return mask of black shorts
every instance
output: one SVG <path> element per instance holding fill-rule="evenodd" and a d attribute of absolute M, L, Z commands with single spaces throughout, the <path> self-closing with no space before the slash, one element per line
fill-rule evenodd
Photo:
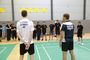
<path fill-rule="evenodd" d="M 0 39 L 2 36 L 2 30 L 0 30 Z"/>
<path fill-rule="evenodd" d="M 77 33 L 77 37 L 82 37 L 82 33 Z"/>
<path fill-rule="evenodd" d="M 56 35 L 60 35 L 60 31 L 58 30 L 56 30 Z"/>
<path fill-rule="evenodd" d="M 20 44 L 20 55 L 24 55 L 27 51 L 29 54 L 30 55 L 34 54 L 34 43 L 32 44 L 30 44 L 30 46 L 28 50 L 25 50 L 25 44 L 23 43 L 24 44 Z"/>
<path fill-rule="evenodd" d="M 54 32 L 52 31 L 50 31 L 50 35 L 54 35 Z"/>
<path fill-rule="evenodd" d="M 62 51 L 64 51 L 73 50 L 73 42 L 62 42 Z"/>
<path fill-rule="evenodd" d="M 42 32 L 42 35 L 46 35 L 46 32 Z"/>

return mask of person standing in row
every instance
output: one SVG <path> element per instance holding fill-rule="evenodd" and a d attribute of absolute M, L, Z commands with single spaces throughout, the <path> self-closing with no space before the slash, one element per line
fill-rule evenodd
<path fill-rule="evenodd" d="M 39 42 L 41 35 L 41 26 L 38 21 L 36 27 L 37 35 L 37 39 Z"/>
<path fill-rule="evenodd" d="M 50 29 L 50 33 L 49 40 L 53 40 L 54 32 L 54 28 L 55 26 L 52 22 L 49 26 Z"/>
<path fill-rule="evenodd" d="M 34 26 L 33 37 L 33 39 L 36 39 L 37 34 L 36 27 L 37 26 Z"/>
<path fill-rule="evenodd" d="M 77 34 L 78 40 L 78 44 L 82 44 L 83 45 L 82 41 L 83 35 L 83 26 L 79 20 L 77 27 Z"/>
<path fill-rule="evenodd" d="M 7 32 L 7 41 L 10 41 L 11 39 L 11 24 L 9 22 L 6 26 Z"/>
<path fill-rule="evenodd" d="M 55 32 L 57 39 L 58 40 L 60 33 L 60 29 L 61 25 L 59 21 L 57 20 L 56 19 L 55 26 Z"/>
<path fill-rule="evenodd" d="M 0 25 L 0 43 L 2 39 L 2 25 Z"/>
<path fill-rule="evenodd" d="M 46 41 L 47 41 L 46 32 L 47 26 L 44 21 L 42 25 L 41 24 L 42 32 L 42 42 L 44 40 L 44 36 Z"/>
<path fill-rule="evenodd" d="M 16 27 L 14 24 L 12 24 L 11 29 L 11 31 L 12 39 L 15 40 L 17 39 Z"/>

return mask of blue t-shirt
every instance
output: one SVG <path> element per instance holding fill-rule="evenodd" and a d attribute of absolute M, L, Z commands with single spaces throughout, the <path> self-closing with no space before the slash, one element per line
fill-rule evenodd
<path fill-rule="evenodd" d="M 72 22 L 68 21 L 69 22 L 62 23 L 61 27 L 61 31 L 64 31 L 65 35 L 64 36 L 65 42 L 72 42 L 73 41 L 74 29 L 74 24 Z"/>

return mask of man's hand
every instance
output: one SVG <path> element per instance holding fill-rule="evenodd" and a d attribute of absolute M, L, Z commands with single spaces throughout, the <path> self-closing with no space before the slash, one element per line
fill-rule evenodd
<path fill-rule="evenodd" d="M 26 42 L 24 43 L 25 45 L 25 49 L 28 50 L 30 46 L 30 44 Z"/>

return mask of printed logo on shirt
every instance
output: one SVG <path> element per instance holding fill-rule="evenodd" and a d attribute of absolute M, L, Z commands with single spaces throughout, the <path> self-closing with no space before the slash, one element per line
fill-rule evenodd
<path fill-rule="evenodd" d="M 23 29 L 24 28 L 28 25 L 28 22 L 24 21 L 20 23 L 20 25 Z"/>
<path fill-rule="evenodd" d="M 73 29 L 73 25 L 67 25 L 67 30 L 72 30 Z"/>

